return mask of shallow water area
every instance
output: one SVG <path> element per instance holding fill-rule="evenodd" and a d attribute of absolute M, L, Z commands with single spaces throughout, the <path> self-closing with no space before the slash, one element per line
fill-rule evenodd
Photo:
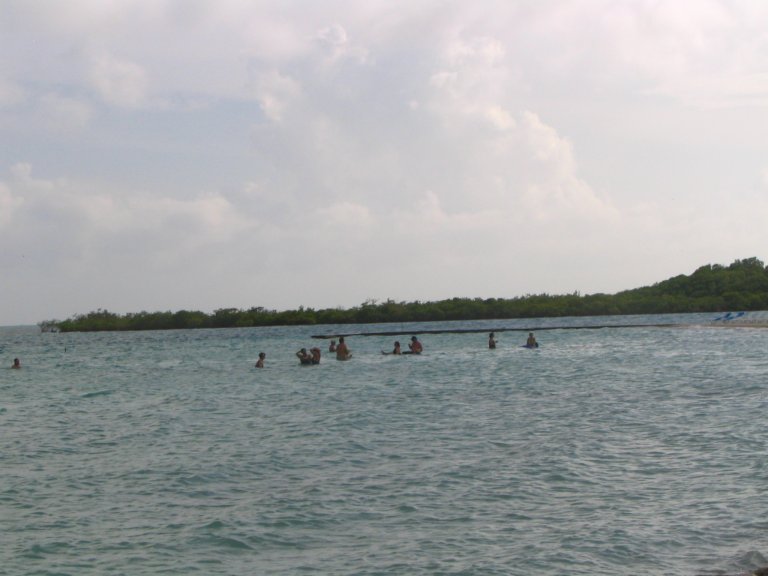
<path fill-rule="evenodd" d="M 615 318 L 617 324 L 638 323 L 644 327 L 537 331 L 540 349 L 524 350 L 525 332 L 497 332 L 498 348 L 487 349 L 487 333 L 425 334 L 423 356 L 382 356 L 399 337 L 349 337 L 353 360 L 337 363 L 324 340 L 311 340 L 310 334 L 349 332 L 350 326 L 42 335 L 34 329 L 0 329 L 0 362 L 21 358 L 22 370 L 0 369 L 0 424 L 4 433 L 0 459 L 0 519 L 5 543 L 0 549 L 0 574 L 445 574 L 706 575 L 736 574 L 765 565 L 763 490 L 767 480 L 765 415 L 768 329 L 696 326 L 710 315 Z M 324 350 L 320 366 L 300 366 L 293 353 L 317 344 Z M 354 326 L 355 331 L 438 329 L 446 324 Z M 532 325 L 512 320 L 450 324 L 460 328 Z M 267 353 L 265 369 L 254 369 L 259 350 Z M 601 319 L 556 319 L 560 323 L 605 322 Z"/>

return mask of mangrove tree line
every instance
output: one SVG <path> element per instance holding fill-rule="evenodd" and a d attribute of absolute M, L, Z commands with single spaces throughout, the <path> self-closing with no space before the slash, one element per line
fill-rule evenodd
<path fill-rule="evenodd" d="M 689 275 L 680 275 L 650 286 L 609 294 L 528 295 L 512 298 L 458 298 L 429 302 L 368 301 L 349 309 L 338 308 L 320 309 L 300 307 L 294 310 L 279 311 L 257 306 L 249 309 L 221 308 L 210 314 L 198 311 L 137 312 L 120 315 L 101 309 L 72 317 L 64 321 L 48 320 L 39 325 L 64 331 L 109 331 L 243 327 L 291 325 L 341 324 L 552 317 L 764 310 L 768 309 L 768 268 L 755 257 L 736 261 L 728 266 L 704 265 Z"/>

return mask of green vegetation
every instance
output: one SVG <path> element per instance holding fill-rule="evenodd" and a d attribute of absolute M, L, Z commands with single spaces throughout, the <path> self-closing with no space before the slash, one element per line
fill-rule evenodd
<path fill-rule="evenodd" d="M 734 261 L 730 266 L 710 265 L 702 266 L 689 276 L 680 275 L 650 286 L 621 292 L 614 295 L 601 294 L 531 295 L 508 299 L 456 298 L 433 302 L 368 301 L 351 309 L 316 309 L 300 307 L 296 310 L 278 311 L 257 307 L 246 310 L 230 308 L 220 309 L 211 314 L 195 311 L 129 313 L 121 316 L 102 309 L 62 321 L 44 321 L 40 326 L 57 327 L 61 332 L 211 328 L 292 325 L 376 323 L 428 321 L 643 314 L 764 310 L 768 309 L 768 269 L 757 257 Z"/>

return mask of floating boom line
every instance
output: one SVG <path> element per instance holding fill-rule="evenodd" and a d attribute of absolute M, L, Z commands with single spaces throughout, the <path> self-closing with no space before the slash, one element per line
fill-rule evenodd
<path fill-rule="evenodd" d="M 626 328 L 663 328 L 692 326 L 689 324 L 669 323 L 655 324 L 611 324 L 570 326 L 564 325 L 546 326 L 512 327 L 462 328 L 428 329 L 364 332 L 355 332 L 312 335 L 313 339 L 326 339 L 355 336 L 388 336 L 434 334 L 451 334 L 505 332 L 513 331 L 520 332 L 532 332 L 548 330 L 572 330 L 595 329 Z"/>

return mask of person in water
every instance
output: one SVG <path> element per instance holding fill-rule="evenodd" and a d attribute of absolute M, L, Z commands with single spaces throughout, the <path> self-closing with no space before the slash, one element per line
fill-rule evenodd
<path fill-rule="evenodd" d="M 306 348 L 301 348 L 296 354 L 300 361 L 301 365 L 308 365 L 312 364 L 312 356 L 307 352 Z"/>
<path fill-rule="evenodd" d="M 343 336 L 339 338 L 339 342 L 336 348 L 336 356 L 337 360 L 346 360 L 350 359 L 352 355 L 346 344 Z"/>
<path fill-rule="evenodd" d="M 336 352 L 337 347 L 336 340 L 331 340 L 328 351 L 332 353 L 335 352 Z"/>
<path fill-rule="evenodd" d="M 321 359 L 321 352 L 319 348 L 318 347 L 314 347 L 310 349 L 311 355 L 311 360 L 312 364 L 319 364 Z"/>
<path fill-rule="evenodd" d="M 17 358 L 15 358 L 11 367 L 11 368 L 15 369 L 19 369 L 21 368 L 21 364 L 19 359 Z"/>
<path fill-rule="evenodd" d="M 537 348 L 538 344 L 535 337 L 534 336 L 533 332 L 529 332 L 529 333 L 525 346 L 529 348 Z"/>
<path fill-rule="evenodd" d="M 422 345 L 416 336 L 412 336 L 409 345 L 410 353 L 415 354 L 420 354 L 424 350 Z"/>
<path fill-rule="evenodd" d="M 396 355 L 400 355 L 402 354 L 401 350 L 401 346 L 399 341 L 395 341 L 394 343 L 394 347 L 392 351 L 393 352 L 388 352 L 382 351 L 382 354 L 389 355 L 387 354 Z"/>
<path fill-rule="evenodd" d="M 494 332 L 491 332 L 489 335 L 488 345 L 489 349 L 495 349 L 497 341 L 496 341 Z"/>
<path fill-rule="evenodd" d="M 264 362 L 266 355 L 264 352 L 260 352 L 258 356 L 258 359 L 255 365 L 256 368 L 263 368 L 264 366 Z"/>

